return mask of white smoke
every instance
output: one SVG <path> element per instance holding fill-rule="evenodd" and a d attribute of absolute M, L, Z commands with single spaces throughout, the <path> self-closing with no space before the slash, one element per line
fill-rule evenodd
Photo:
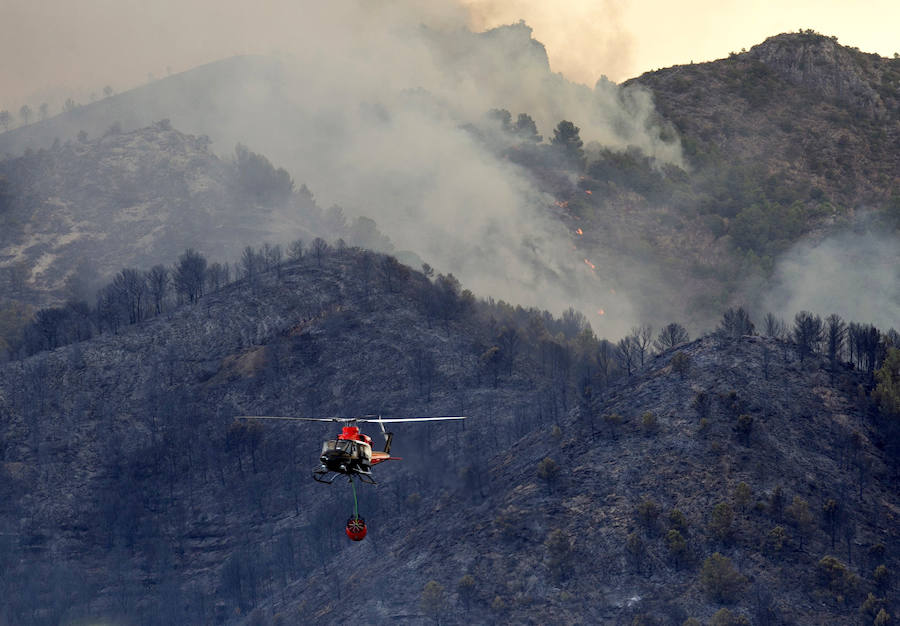
<path fill-rule="evenodd" d="M 900 238 L 889 232 L 878 232 L 869 228 L 859 228 L 839 232 L 819 241 L 809 241 L 798 244 L 780 260 L 776 268 L 774 285 L 762 301 L 765 309 L 790 321 L 797 312 L 806 310 L 822 316 L 836 313 L 846 320 L 862 323 L 871 323 L 883 330 L 900 327 Z"/>

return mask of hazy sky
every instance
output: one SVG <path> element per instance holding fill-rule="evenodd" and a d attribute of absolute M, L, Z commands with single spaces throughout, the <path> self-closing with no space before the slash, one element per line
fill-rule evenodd
<path fill-rule="evenodd" d="M 146 81 L 151 74 L 157 78 L 236 53 L 294 51 L 303 46 L 296 38 L 296 26 L 318 10 L 313 0 L 263 0 L 253 3 L 230 0 L 80 0 L 0 0 L 0 107 L 16 114 L 23 102 L 35 107 L 46 100 L 54 113 L 68 96 L 83 103 L 109 85 L 118 92 Z M 890 57 L 900 49 L 900 4 L 894 0 L 874 0 L 850 3 L 843 0 L 760 1 L 690 0 L 675 3 L 658 0 L 565 0 L 553 3 L 537 0 L 367 0 L 387 12 L 405 11 L 414 19 L 466 25 L 478 30 L 523 19 L 534 28 L 534 36 L 546 44 L 553 69 L 590 86 L 603 73 L 618 82 L 649 70 L 687 62 L 712 60 L 753 45 L 770 35 L 807 27 L 839 38 L 842 43 Z M 345 4 L 351 12 L 353 1 L 335 0 L 329 5 Z"/>

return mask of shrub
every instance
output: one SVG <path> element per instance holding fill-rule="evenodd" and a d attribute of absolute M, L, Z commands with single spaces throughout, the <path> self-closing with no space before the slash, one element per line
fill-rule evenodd
<path fill-rule="evenodd" d="M 726 608 L 722 608 L 713 615 L 709 623 L 709 626 L 750 626 L 749 620 L 743 615 L 733 613 Z"/>
<path fill-rule="evenodd" d="M 671 363 L 672 371 L 676 373 L 683 379 L 687 377 L 692 365 L 692 361 L 690 356 L 683 352 L 679 352 L 672 356 Z"/>
<path fill-rule="evenodd" d="M 833 556 L 826 556 L 821 559 L 817 565 L 817 573 L 820 585 L 828 589 L 832 594 L 835 600 L 841 603 L 845 602 L 849 597 L 855 594 L 859 583 L 858 578 L 851 572 L 847 568 L 843 563 Z"/>
<path fill-rule="evenodd" d="M 675 508 L 669 513 L 669 524 L 672 529 L 683 531 L 687 529 L 687 520 L 683 513 L 679 509 Z"/>
<path fill-rule="evenodd" d="M 869 593 L 861 605 L 859 611 L 865 622 L 874 621 L 879 613 L 884 610 L 885 600 L 882 598 L 878 598 L 871 593 Z"/>
<path fill-rule="evenodd" d="M 700 583 L 705 592 L 714 600 L 722 602 L 733 602 L 737 597 L 746 582 L 746 578 L 734 567 L 730 559 L 717 552 L 705 560 L 702 566 L 700 574 Z"/>
<path fill-rule="evenodd" d="M 709 528 L 715 537 L 721 541 L 726 541 L 731 537 L 734 518 L 734 513 L 731 505 L 726 502 L 722 502 L 715 506 L 711 515 L 709 524 Z"/>
<path fill-rule="evenodd" d="M 889 588 L 891 576 L 888 568 L 883 563 L 875 568 L 873 575 L 873 580 L 880 591 L 885 591 Z"/>
<path fill-rule="evenodd" d="M 653 528 L 660 513 L 660 506 L 654 501 L 652 499 L 646 498 L 637 506 L 637 517 L 641 524 L 648 528 Z"/>
<path fill-rule="evenodd" d="M 782 551 L 788 539 L 788 535 L 784 527 L 779 524 L 769 531 L 766 541 L 766 545 L 769 550 L 777 553 Z"/>
<path fill-rule="evenodd" d="M 430 616 L 435 617 L 439 616 L 444 606 L 444 587 L 437 582 L 432 580 L 425 585 L 421 595 L 420 603 L 423 612 Z"/>
<path fill-rule="evenodd" d="M 658 420 L 654 413 L 647 411 L 642 414 L 641 421 L 642 427 L 645 433 L 649 435 L 657 432 L 659 428 Z"/>
<path fill-rule="evenodd" d="M 749 445 L 749 442 L 754 420 L 752 416 L 748 414 L 741 414 L 738 418 L 735 427 L 735 431 L 740 439 L 745 445 Z"/>
<path fill-rule="evenodd" d="M 556 529 L 550 532 L 544 544 L 547 554 L 547 565 L 554 577 L 561 578 L 564 572 L 564 567 L 568 561 L 572 551 L 572 544 L 568 535 L 562 529 Z"/>
<path fill-rule="evenodd" d="M 747 483 L 742 481 L 735 487 L 734 496 L 734 501 L 737 508 L 742 511 L 746 511 L 748 505 L 752 496 L 751 489 Z"/>
<path fill-rule="evenodd" d="M 672 529 L 666 534 L 666 542 L 669 554 L 677 567 L 687 555 L 687 542 L 678 530 Z"/>
<path fill-rule="evenodd" d="M 546 457 L 540 462 L 539 462 L 537 471 L 538 477 L 550 483 L 554 482 L 557 479 L 560 469 L 557 463 L 553 459 Z"/>

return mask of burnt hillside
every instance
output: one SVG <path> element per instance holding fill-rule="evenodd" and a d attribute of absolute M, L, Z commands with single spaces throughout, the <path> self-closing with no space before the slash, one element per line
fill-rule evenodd
<path fill-rule="evenodd" d="M 836 370 L 816 355 L 800 360 L 791 344 L 768 338 L 704 338 L 632 364 L 633 374 L 572 313 L 558 320 L 539 312 L 475 301 L 450 275 L 429 279 L 384 257 L 346 248 L 331 249 L 244 279 L 151 319 L 0 367 L 0 431 L 3 497 L 0 513 L 5 622 L 30 625 L 105 618 L 130 623 L 332 623 L 358 617 L 355 606 L 366 605 L 368 621 L 418 623 L 440 616 L 443 622 L 678 623 L 691 616 L 705 621 L 722 608 L 760 623 L 839 624 L 856 618 L 862 604 L 896 613 L 893 573 L 897 571 L 897 460 L 888 453 L 885 425 L 870 403 L 871 376 L 846 365 Z M 352 503 L 347 485 L 318 486 L 308 477 L 329 427 L 241 424 L 232 418 L 238 414 L 351 415 L 372 412 L 397 415 L 469 414 L 467 423 L 397 428 L 394 451 L 406 460 L 377 468 L 380 485 L 360 491 L 360 508 L 371 529 L 365 542 L 350 545 L 342 531 Z"/>

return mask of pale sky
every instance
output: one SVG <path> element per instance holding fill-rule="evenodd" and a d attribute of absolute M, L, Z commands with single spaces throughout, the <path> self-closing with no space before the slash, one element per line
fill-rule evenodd
<path fill-rule="evenodd" d="M 261 0 L 256 3 L 227 0 L 0 0 L 0 107 L 16 116 L 25 102 L 35 109 L 45 100 L 54 114 L 68 96 L 85 103 L 93 92 L 99 98 L 106 84 L 119 92 L 147 81 L 151 74 L 157 78 L 238 53 L 266 53 L 297 50 L 295 24 L 316 19 L 320 0 Z M 809 28 L 837 37 L 841 43 L 890 57 L 900 50 L 900 2 L 889 0 L 850 2 L 843 0 L 756 1 L 748 0 L 684 0 L 680 2 L 644 0 L 424 0 L 331 0 L 330 7 L 361 2 L 370 10 L 388 13 L 402 6 L 407 16 L 425 15 L 422 20 L 459 20 L 478 30 L 523 19 L 534 28 L 534 36 L 546 45 L 553 69 L 572 79 L 591 86 L 603 74 L 618 82 L 661 67 L 721 58 L 782 32 Z"/>

